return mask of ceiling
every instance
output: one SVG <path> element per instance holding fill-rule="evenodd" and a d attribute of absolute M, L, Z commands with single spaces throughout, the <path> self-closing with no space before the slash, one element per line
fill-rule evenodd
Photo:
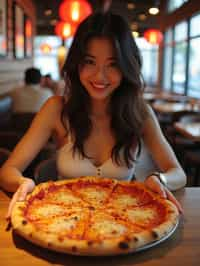
<path fill-rule="evenodd" d="M 148 14 L 148 9 L 153 5 L 157 4 L 158 6 L 161 1 L 149 0 L 113 0 L 111 6 L 112 11 L 121 15 L 126 19 L 127 19 L 133 31 L 135 26 L 141 35 L 147 28 L 152 27 L 158 27 L 158 15 L 153 16 L 153 15 Z M 37 35 L 51 35 L 55 34 L 54 31 L 55 23 L 59 20 L 58 9 L 59 5 L 64 0 L 33 0 L 36 6 L 37 18 Z M 101 6 L 103 1 L 101 0 L 88 0 L 91 4 L 94 11 L 98 10 Z M 134 9 L 129 9 L 127 8 L 128 4 L 134 4 Z M 146 19 L 142 20 L 138 15 L 146 15 Z"/>

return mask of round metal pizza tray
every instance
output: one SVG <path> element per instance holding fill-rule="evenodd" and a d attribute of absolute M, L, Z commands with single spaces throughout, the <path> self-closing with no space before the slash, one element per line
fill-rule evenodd
<path fill-rule="evenodd" d="M 169 233 L 159 240 L 148 244 L 135 250 L 134 252 L 138 252 L 143 251 L 150 248 L 158 245 L 168 239 L 176 230 L 178 226 L 179 222 L 179 220 L 177 220 L 177 222 L 173 228 Z"/>

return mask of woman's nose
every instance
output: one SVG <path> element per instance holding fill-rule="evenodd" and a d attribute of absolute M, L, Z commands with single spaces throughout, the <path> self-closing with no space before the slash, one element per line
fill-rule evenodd
<path fill-rule="evenodd" d="M 98 80 L 103 80 L 103 81 L 107 79 L 106 68 L 103 66 L 99 66 L 101 67 L 98 67 L 95 74 L 96 78 L 100 79 Z"/>

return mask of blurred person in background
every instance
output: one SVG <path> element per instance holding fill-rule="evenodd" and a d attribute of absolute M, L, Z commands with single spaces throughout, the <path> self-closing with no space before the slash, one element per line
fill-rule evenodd
<path fill-rule="evenodd" d="M 47 88 L 51 90 L 54 95 L 58 95 L 62 96 L 64 93 L 65 86 L 64 81 L 56 82 L 56 81 L 52 79 L 51 74 L 47 74 L 43 76 L 42 75 L 41 82 L 41 87 L 43 88 Z"/>
<path fill-rule="evenodd" d="M 47 99 L 53 95 L 53 94 L 50 89 L 46 88 L 41 88 L 40 84 L 41 80 L 41 74 L 39 69 L 35 68 L 31 67 L 33 68 L 28 68 L 25 72 L 24 80 L 24 84 L 25 85 L 14 88 L 11 92 L 11 96 L 13 99 L 13 109 L 15 113 L 23 113 L 21 112 L 27 113 L 25 112 L 32 113 L 37 113 L 43 104 Z"/>

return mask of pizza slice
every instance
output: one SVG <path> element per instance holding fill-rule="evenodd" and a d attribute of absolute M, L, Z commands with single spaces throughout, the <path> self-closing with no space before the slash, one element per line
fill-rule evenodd
<path fill-rule="evenodd" d="M 72 189 L 77 196 L 92 206 L 97 207 L 103 206 L 109 199 L 113 189 L 115 185 L 115 181 L 111 179 L 106 179 L 102 180 L 97 178 L 87 177 L 83 178 L 85 179 L 81 179 L 77 182 L 73 182 Z"/>
<path fill-rule="evenodd" d="M 65 215 L 66 211 L 66 207 L 64 205 L 60 204 L 55 204 L 43 201 L 44 202 L 36 201 L 32 204 L 27 206 L 25 210 L 25 216 L 32 221 L 35 221 L 45 219 L 51 219 L 55 217 Z"/>
<path fill-rule="evenodd" d="M 177 208 L 168 200 L 157 199 L 157 200 L 145 205 L 141 206 L 127 208 L 126 211 L 120 211 L 120 217 L 128 222 L 129 225 L 134 227 L 137 226 L 143 229 L 143 234 L 145 234 L 145 238 L 149 239 L 149 237 L 154 237 L 150 240 L 156 240 L 161 238 L 175 226 L 177 222 L 178 212 Z M 139 236 L 142 237 L 142 234 Z"/>
<path fill-rule="evenodd" d="M 75 244 L 77 244 L 77 241 L 82 240 L 89 218 L 89 211 L 87 208 L 83 210 L 82 208 L 78 207 L 63 209 L 63 207 L 57 205 L 45 204 L 44 202 L 43 206 L 40 206 L 38 210 L 34 210 L 36 206 L 31 206 L 30 210 L 27 210 L 27 206 L 24 206 L 24 202 L 17 202 L 15 209 L 15 215 L 12 216 L 13 229 L 25 238 L 30 241 L 44 247 L 55 250 L 65 252 L 70 250 L 72 252 L 76 252 Z"/>
<path fill-rule="evenodd" d="M 74 207 L 75 208 L 65 210 L 65 213 L 61 215 L 55 215 L 50 218 L 42 219 L 35 220 L 34 223 L 36 228 L 50 235 L 51 234 L 57 235 L 58 242 L 59 241 L 64 241 L 65 238 L 70 239 L 82 239 L 85 229 L 85 227 L 89 218 L 89 211 L 86 209 L 83 210 L 82 208 Z"/>
<path fill-rule="evenodd" d="M 128 207 L 142 206 L 147 204 L 153 201 L 155 196 L 149 191 L 141 184 L 137 182 L 130 182 L 132 183 L 126 182 L 122 182 L 118 184 L 117 184 L 114 189 L 110 198 L 108 205 L 109 205 L 116 208 L 125 209 Z"/>
<path fill-rule="evenodd" d="M 52 183 L 54 182 L 49 182 L 39 185 L 40 186 L 40 190 L 36 190 L 29 199 L 29 201 L 38 201 L 39 203 L 42 201 L 49 202 L 49 204 L 61 204 L 66 207 L 79 206 L 88 206 L 87 202 L 86 202 L 75 194 L 72 190 L 70 184 L 68 184 L 64 185 L 62 180 L 56 184 Z"/>
<path fill-rule="evenodd" d="M 100 240 L 123 238 L 130 233 L 130 228 L 132 232 L 132 233 L 141 231 L 141 228 L 136 225 L 135 227 L 131 229 L 128 223 L 127 223 L 118 216 L 117 216 L 103 210 L 97 210 L 99 211 L 94 210 L 90 218 L 88 225 L 88 227 L 84 235 L 85 238 L 94 241 L 102 241 Z"/>

